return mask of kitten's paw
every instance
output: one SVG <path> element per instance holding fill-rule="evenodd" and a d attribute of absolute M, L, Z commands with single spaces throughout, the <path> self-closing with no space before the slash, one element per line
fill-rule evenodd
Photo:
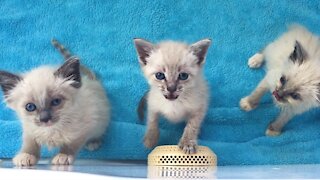
<path fill-rule="evenodd" d="M 248 66 L 251 68 L 257 68 L 261 67 L 261 66 L 263 62 L 264 57 L 263 56 L 261 53 L 256 53 L 256 54 L 249 58 L 248 62 Z"/>
<path fill-rule="evenodd" d="M 185 152 L 183 153 L 190 154 L 195 154 L 197 151 L 197 144 L 195 140 L 182 139 L 181 141 L 180 139 L 179 145 L 178 145 L 180 149 L 181 149 Z"/>
<path fill-rule="evenodd" d="M 38 160 L 36 156 L 26 153 L 21 153 L 17 155 L 13 158 L 13 162 L 16 166 L 20 167 L 25 166 L 32 166 L 36 164 Z"/>
<path fill-rule="evenodd" d="M 154 147 L 155 145 L 156 147 L 159 137 L 159 131 L 157 130 L 149 130 L 144 137 L 144 141 L 143 142 L 145 146 L 145 147 L 150 148 Z"/>
<path fill-rule="evenodd" d="M 93 151 L 98 149 L 101 145 L 102 144 L 102 140 L 100 139 L 93 139 L 95 140 L 91 140 L 86 143 L 85 148 L 86 149 L 89 151 Z"/>
<path fill-rule="evenodd" d="M 241 109 L 246 111 L 250 111 L 256 108 L 258 104 L 256 103 L 252 103 L 249 99 L 249 97 L 245 97 L 241 99 L 239 104 L 240 104 Z"/>
<path fill-rule="evenodd" d="M 74 156 L 73 155 L 69 155 L 60 153 L 58 154 L 53 158 L 52 163 L 54 165 L 69 165 L 73 164 L 74 160 Z"/>
<path fill-rule="evenodd" d="M 265 131 L 266 136 L 279 136 L 281 133 L 281 131 L 277 130 L 275 130 L 270 124 L 269 126 L 266 131 L 266 133 Z"/>

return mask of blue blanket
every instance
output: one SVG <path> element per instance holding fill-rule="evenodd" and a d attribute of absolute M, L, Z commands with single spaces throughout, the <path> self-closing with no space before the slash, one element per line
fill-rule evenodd
<path fill-rule="evenodd" d="M 211 89 L 210 106 L 199 136 L 199 144 L 208 146 L 218 155 L 219 165 L 259 164 L 320 163 L 320 110 L 314 110 L 296 117 L 286 126 L 282 135 L 278 137 L 266 137 L 264 133 L 268 123 L 277 116 L 278 110 L 274 107 L 269 94 L 265 96 L 260 107 L 255 111 L 248 113 L 241 111 L 238 106 L 239 99 L 251 92 L 264 75 L 264 70 L 252 70 L 247 67 L 247 59 L 286 30 L 287 25 L 295 22 L 304 25 L 315 33 L 320 34 L 320 1 L 236 0 L 212 0 L 150 1 L 146 0 L 138 1 L 84 1 L 76 0 L 66 2 L 62 0 L 54 1 L 34 1 L 2 0 L 0 8 L 0 69 L 15 72 L 24 72 L 43 64 L 60 64 L 64 61 L 60 55 L 50 44 L 51 38 L 55 37 L 81 57 L 83 63 L 98 73 L 108 93 L 112 106 L 112 121 L 104 139 L 103 147 L 96 152 L 81 151 L 78 158 L 119 159 L 146 159 L 150 150 L 143 148 L 142 139 L 147 125 L 139 122 L 136 113 L 136 108 L 140 98 L 148 88 L 147 84 L 140 70 L 132 39 L 137 36 L 155 42 L 166 39 L 180 40 L 190 43 L 203 38 L 213 38 L 213 43 L 209 50 L 204 72 Z M 21 145 L 21 125 L 14 112 L 1 103 L 0 108 L 0 158 L 11 158 L 17 153 Z M 161 130 L 160 144 L 177 144 L 185 124 L 170 124 L 163 119 L 160 124 Z M 56 152 L 44 149 L 41 157 L 50 157 Z"/>

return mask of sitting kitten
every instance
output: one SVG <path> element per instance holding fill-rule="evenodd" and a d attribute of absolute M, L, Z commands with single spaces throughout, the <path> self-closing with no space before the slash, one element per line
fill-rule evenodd
<path fill-rule="evenodd" d="M 59 165 L 65 165 L 72 164 L 76 154 L 81 147 L 86 144 L 89 150 L 93 150 L 99 147 L 101 140 L 109 121 L 109 106 L 105 92 L 100 82 L 96 79 L 91 79 L 89 75 L 80 76 L 80 66 L 79 59 L 75 57 L 70 57 L 63 65 L 58 68 L 48 66 L 38 67 L 27 73 L 22 75 L 18 75 L 3 71 L 0 71 L 0 84 L 4 93 L 5 101 L 10 108 L 16 111 L 22 122 L 23 132 L 23 143 L 21 151 L 13 160 L 15 166 L 30 166 L 35 165 L 40 157 L 40 149 L 43 144 L 49 147 L 60 147 L 60 153 L 53 158 L 52 164 Z"/>
<path fill-rule="evenodd" d="M 276 136 L 280 134 L 282 129 L 288 122 L 292 118 L 296 115 L 304 112 L 320 105 L 320 51 L 320 44 L 319 37 L 312 34 L 301 26 L 294 26 L 277 40 L 267 46 L 261 53 L 257 53 L 249 59 L 248 64 L 250 68 L 259 68 L 265 59 L 268 73 L 251 94 L 240 101 L 240 106 L 244 111 L 249 111 L 257 107 L 262 96 L 269 90 L 272 92 L 274 101 L 281 110 L 279 117 L 269 125 L 266 131 L 266 135 L 272 136 Z"/>
<path fill-rule="evenodd" d="M 202 68 L 204 64 L 208 48 L 211 42 L 209 39 L 205 39 L 189 46 L 185 44 L 171 41 L 163 42 L 156 45 L 142 39 L 134 39 L 135 46 L 139 57 L 139 61 L 143 72 L 151 88 L 142 99 L 139 105 L 138 111 L 140 118 L 143 118 L 143 109 L 145 101 L 147 101 L 148 109 L 148 122 L 147 131 L 144 138 L 144 145 L 149 148 L 156 145 L 159 137 L 158 120 L 160 114 L 172 122 L 177 122 L 183 119 L 187 120 L 187 123 L 179 143 L 179 147 L 186 153 L 196 153 L 197 139 L 201 124 L 206 113 L 208 104 L 208 87 L 202 75 Z"/>

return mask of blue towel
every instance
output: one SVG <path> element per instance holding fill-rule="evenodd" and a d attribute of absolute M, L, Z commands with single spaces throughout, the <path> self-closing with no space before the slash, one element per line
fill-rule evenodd
<path fill-rule="evenodd" d="M 146 127 L 145 122 L 139 122 L 136 113 L 137 102 L 148 88 L 147 84 L 140 70 L 132 39 L 136 37 L 144 38 L 154 42 L 167 39 L 178 40 L 190 43 L 195 42 L 203 38 L 211 38 L 213 43 L 209 50 L 204 72 L 211 89 L 210 106 L 199 136 L 199 144 L 209 146 L 218 156 L 219 165 L 264 164 L 320 163 L 320 117 L 319 110 L 314 110 L 296 117 L 284 128 L 284 133 L 278 137 L 266 137 L 264 133 L 267 126 L 277 115 L 278 111 L 273 105 L 270 94 L 265 96 L 260 107 L 255 111 L 248 113 L 241 111 L 238 106 L 240 98 L 249 94 L 265 74 L 263 69 L 252 70 L 247 67 L 247 59 L 286 30 L 287 24 L 300 23 L 315 33 L 320 34 L 320 1 L 236 0 L 211 0 L 151 1 L 147 0 L 135 1 L 120 0 L 116 1 L 89 1 L 84 0 L 64 1 L 34 1 L 2 0 L 0 8 L 0 69 L 15 72 L 24 72 L 44 64 L 61 64 L 63 59 L 50 43 L 51 38 L 55 37 L 68 47 L 73 53 L 79 55 L 83 63 L 98 73 L 108 93 L 112 107 L 112 121 L 105 136 L 103 147 L 93 153 L 82 149 L 78 158 L 119 159 L 132 159 L 137 160 L 146 159 L 150 150 L 144 148 L 142 141 Z M 0 107 L 0 158 L 11 158 L 19 151 L 21 144 L 21 126 L 16 114 L 2 103 Z M 170 144 L 177 144 L 185 124 L 171 124 L 162 119 L 160 123 L 161 133 L 159 145 Z M 43 148 L 41 157 L 52 157 L 57 150 L 49 151 Z"/>

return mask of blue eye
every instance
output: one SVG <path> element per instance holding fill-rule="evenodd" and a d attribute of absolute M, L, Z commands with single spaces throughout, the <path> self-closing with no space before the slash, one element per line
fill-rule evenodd
<path fill-rule="evenodd" d="M 162 80 L 166 78 L 165 77 L 164 73 L 160 72 L 159 72 L 155 74 L 155 76 L 158 80 Z"/>
<path fill-rule="evenodd" d="M 30 112 L 37 110 L 36 109 L 36 105 L 33 103 L 27 103 L 25 107 L 26 110 Z"/>
<path fill-rule="evenodd" d="M 296 100 L 300 99 L 300 95 L 297 93 L 292 93 L 290 94 L 292 98 Z"/>
<path fill-rule="evenodd" d="M 180 73 L 178 79 L 181 80 L 187 80 L 189 76 L 189 74 L 187 73 Z"/>
<path fill-rule="evenodd" d="M 57 98 L 55 100 L 54 98 L 51 102 L 52 107 L 53 106 L 57 106 L 61 103 L 61 99 Z"/>

